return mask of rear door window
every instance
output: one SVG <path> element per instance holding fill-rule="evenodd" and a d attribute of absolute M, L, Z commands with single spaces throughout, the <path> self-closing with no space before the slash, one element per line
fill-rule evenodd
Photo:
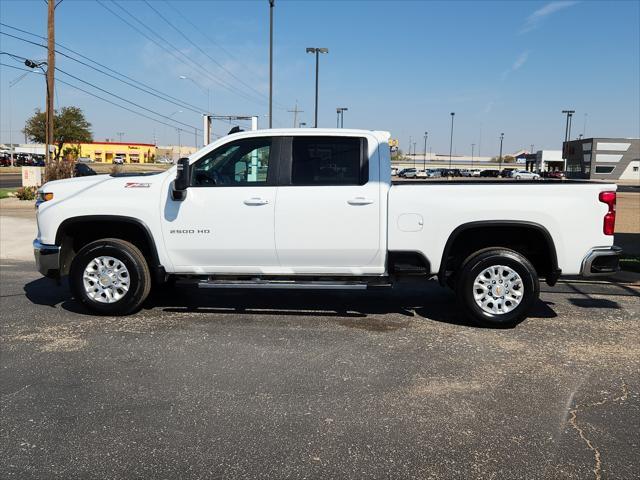
<path fill-rule="evenodd" d="M 366 142 L 363 138 L 351 137 L 328 137 L 312 136 L 308 137 L 294 136 L 292 140 L 292 160 L 291 185 L 364 185 L 368 179 L 367 163 L 365 154 Z"/>

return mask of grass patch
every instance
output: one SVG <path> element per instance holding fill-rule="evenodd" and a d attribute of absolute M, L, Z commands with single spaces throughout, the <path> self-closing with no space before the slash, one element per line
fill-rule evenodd
<path fill-rule="evenodd" d="M 622 270 L 631 271 L 640 273 L 640 256 L 624 256 L 620 258 L 620 265 Z"/>
<path fill-rule="evenodd" d="M 0 188 L 0 199 L 8 198 L 11 196 L 10 193 L 15 193 L 17 189 L 18 188 Z"/>

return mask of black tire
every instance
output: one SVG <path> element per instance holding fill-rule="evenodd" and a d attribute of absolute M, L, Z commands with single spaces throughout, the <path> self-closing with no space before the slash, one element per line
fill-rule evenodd
<path fill-rule="evenodd" d="M 105 315 L 125 315 L 135 312 L 142 304 L 149 295 L 152 282 L 148 265 L 141 251 L 131 243 L 120 239 L 108 238 L 92 242 L 83 247 L 74 258 L 70 268 L 69 279 L 70 286 L 74 297 L 94 313 Z M 95 300 L 89 296 L 84 286 L 84 271 L 93 259 L 103 256 L 113 257 L 123 263 L 128 270 L 129 288 L 122 298 L 112 303 L 103 303 Z"/>
<path fill-rule="evenodd" d="M 491 248 L 474 253 L 464 261 L 459 271 L 456 288 L 456 293 L 460 304 L 467 315 L 476 323 L 483 326 L 503 328 L 511 327 L 524 320 L 539 297 L 539 282 L 537 274 L 534 268 L 526 258 L 518 252 L 504 248 Z M 483 271 L 492 266 L 504 266 L 508 267 L 517 273 L 521 279 L 522 298 L 516 307 L 503 313 L 491 313 L 484 310 L 476 302 L 474 284 L 475 280 Z"/>

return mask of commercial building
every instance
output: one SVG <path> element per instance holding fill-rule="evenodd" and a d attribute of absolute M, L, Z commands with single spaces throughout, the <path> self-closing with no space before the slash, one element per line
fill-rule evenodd
<path fill-rule="evenodd" d="M 91 159 L 97 162 L 112 163 L 115 157 L 120 158 L 126 163 L 151 163 L 155 161 L 156 153 L 156 147 L 154 144 L 140 143 L 99 142 L 93 142 L 89 143 L 82 143 L 74 146 L 79 149 L 78 156 Z"/>
<path fill-rule="evenodd" d="M 536 152 L 534 172 L 540 172 L 564 171 L 564 161 L 562 157 L 562 150 L 540 150 Z"/>
<path fill-rule="evenodd" d="M 563 146 L 567 162 L 567 178 L 578 178 L 610 180 L 635 180 L 640 182 L 640 138 L 589 138 L 565 142 Z"/>

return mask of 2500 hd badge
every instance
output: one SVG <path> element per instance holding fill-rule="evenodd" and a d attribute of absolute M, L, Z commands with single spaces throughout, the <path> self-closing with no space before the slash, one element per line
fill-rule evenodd
<path fill-rule="evenodd" d="M 171 234 L 209 234 L 211 233 L 210 229 L 173 229 L 168 232 Z"/>

